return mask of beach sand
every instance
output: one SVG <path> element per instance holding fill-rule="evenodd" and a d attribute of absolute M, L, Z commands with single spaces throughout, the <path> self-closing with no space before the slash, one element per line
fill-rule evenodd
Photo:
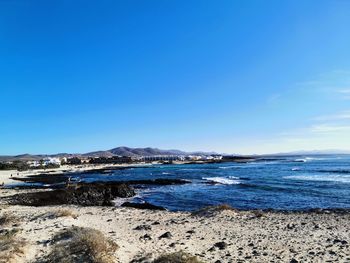
<path fill-rule="evenodd" d="M 31 175 L 50 174 L 55 175 L 68 173 L 72 173 L 88 171 L 103 169 L 109 168 L 114 169 L 126 167 L 145 166 L 152 164 L 138 163 L 140 164 L 93 164 L 71 165 L 63 165 L 58 168 L 48 169 L 34 169 L 25 171 L 9 170 L 0 170 L 0 185 L 4 184 L 4 186 L 9 186 L 14 185 L 19 183 L 19 181 L 13 180 L 12 177 L 17 177 L 22 178 Z"/>
<path fill-rule="evenodd" d="M 176 212 L 141 210 L 129 208 L 111 207 L 83 207 L 71 206 L 33 207 L 1 205 L 1 215 L 10 214 L 18 218 L 18 222 L 7 227 L 20 229 L 18 237 L 25 239 L 27 244 L 24 254 L 16 258 L 14 262 L 32 262 L 36 259 L 46 255 L 51 249 L 49 242 L 56 232 L 73 226 L 88 227 L 100 230 L 103 234 L 117 243 L 119 247 L 114 256 L 117 262 L 129 262 L 138 257 L 148 255 L 149 258 L 154 258 L 164 253 L 183 251 L 195 255 L 204 262 L 346 262 L 350 262 L 350 213 L 291 213 L 268 212 L 260 213 L 249 211 L 224 210 L 211 215 L 201 214 L 196 216 L 186 212 Z M 60 209 L 67 209 L 78 216 L 77 218 L 67 217 L 49 218 L 47 214 Z M 1 195 L 8 195 L 10 190 L 0 190 Z M 163 239 L 159 237 L 168 232 Z"/>

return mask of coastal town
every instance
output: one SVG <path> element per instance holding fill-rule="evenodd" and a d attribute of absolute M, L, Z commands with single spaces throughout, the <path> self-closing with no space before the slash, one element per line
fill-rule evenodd
<path fill-rule="evenodd" d="M 153 165 L 165 165 L 196 164 L 215 163 L 235 161 L 240 162 L 250 161 L 254 159 L 248 157 L 213 154 L 209 155 L 195 155 L 191 154 L 185 155 L 150 155 L 144 156 L 140 155 L 126 156 L 120 156 L 116 155 L 110 156 L 89 156 L 89 154 L 83 155 L 72 155 L 61 156 L 47 156 L 23 155 L 4 158 L 0 162 L 0 187 L 11 187 L 18 184 L 18 180 L 23 180 L 29 176 L 39 175 L 48 173 L 52 174 L 70 174 L 96 171 L 122 169 L 134 166 L 139 167 Z M 68 180 L 69 176 L 66 179 Z"/>
<path fill-rule="evenodd" d="M 40 159 L 37 157 L 29 157 L 23 158 L 17 157 L 13 157 L 8 160 L 0 161 L 0 170 L 8 170 L 12 169 L 23 170 L 48 169 L 59 168 L 60 166 L 83 165 L 106 164 L 165 164 L 196 163 L 201 163 L 220 162 L 244 159 L 248 159 L 248 157 L 232 156 L 227 155 L 225 156 L 216 154 L 214 155 L 163 155 L 141 156 L 114 156 L 102 157 L 93 156 L 95 157 L 87 156 L 73 156 L 65 157 L 67 156 L 55 157 L 44 157 Z"/>

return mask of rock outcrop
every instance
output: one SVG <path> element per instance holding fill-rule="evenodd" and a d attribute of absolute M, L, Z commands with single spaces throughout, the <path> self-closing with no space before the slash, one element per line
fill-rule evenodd
<path fill-rule="evenodd" d="M 76 189 L 59 189 L 51 191 L 46 191 L 30 193 L 20 194 L 14 195 L 7 201 L 11 204 L 20 205 L 36 206 L 59 205 L 68 204 L 72 205 L 91 206 L 108 206 L 113 205 L 112 200 L 118 197 L 122 198 L 126 198 L 131 197 L 135 195 L 135 191 L 131 186 L 124 184 L 102 185 L 95 185 L 93 184 L 89 185 L 78 186 Z"/>

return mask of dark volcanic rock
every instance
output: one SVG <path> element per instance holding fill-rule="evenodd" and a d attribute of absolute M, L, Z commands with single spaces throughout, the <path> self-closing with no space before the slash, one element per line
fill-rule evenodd
<path fill-rule="evenodd" d="M 51 191 L 37 192 L 33 193 L 19 194 L 9 197 L 9 204 L 21 205 L 38 206 L 56 205 L 69 204 L 87 206 L 106 206 L 113 205 L 112 200 L 117 197 L 125 198 L 134 196 L 135 194 L 133 188 L 125 184 L 113 185 L 114 186 L 96 185 L 91 184 L 91 185 L 78 186 L 77 189 L 60 189 Z"/>
<path fill-rule="evenodd" d="M 147 225 L 140 225 L 136 227 L 135 226 L 134 230 L 151 230 L 151 226 Z"/>
<path fill-rule="evenodd" d="M 216 247 L 220 249 L 221 250 L 225 249 L 228 245 L 226 244 L 228 243 L 222 242 L 218 242 L 214 244 L 214 247 Z"/>
<path fill-rule="evenodd" d="M 159 239 L 168 238 L 168 239 L 172 237 L 172 234 L 170 232 L 166 232 L 160 236 L 159 235 Z"/>
<path fill-rule="evenodd" d="M 346 240 L 334 239 L 333 243 L 335 244 L 339 243 L 343 245 L 349 244 L 348 243 Z"/>
<path fill-rule="evenodd" d="M 158 210 L 167 210 L 163 207 L 154 205 L 146 202 L 144 203 L 136 203 L 126 202 L 121 205 L 123 207 L 130 207 L 140 209 Z"/>

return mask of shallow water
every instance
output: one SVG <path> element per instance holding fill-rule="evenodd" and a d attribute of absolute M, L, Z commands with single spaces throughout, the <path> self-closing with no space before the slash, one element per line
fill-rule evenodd
<path fill-rule="evenodd" d="M 139 194 L 134 201 L 141 202 L 145 201 L 165 207 L 171 210 L 194 210 L 205 206 L 226 203 L 240 209 L 264 209 L 301 210 L 313 208 L 350 208 L 350 155 L 344 156 L 300 157 L 290 157 L 277 161 L 268 161 L 243 164 L 235 163 L 178 165 L 159 165 L 148 167 L 114 171 L 110 174 L 90 174 L 84 175 L 84 180 L 89 181 L 101 180 L 110 181 L 163 178 L 182 179 L 192 180 L 191 184 L 182 185 L 145 187 L 138 190 Z"/>

